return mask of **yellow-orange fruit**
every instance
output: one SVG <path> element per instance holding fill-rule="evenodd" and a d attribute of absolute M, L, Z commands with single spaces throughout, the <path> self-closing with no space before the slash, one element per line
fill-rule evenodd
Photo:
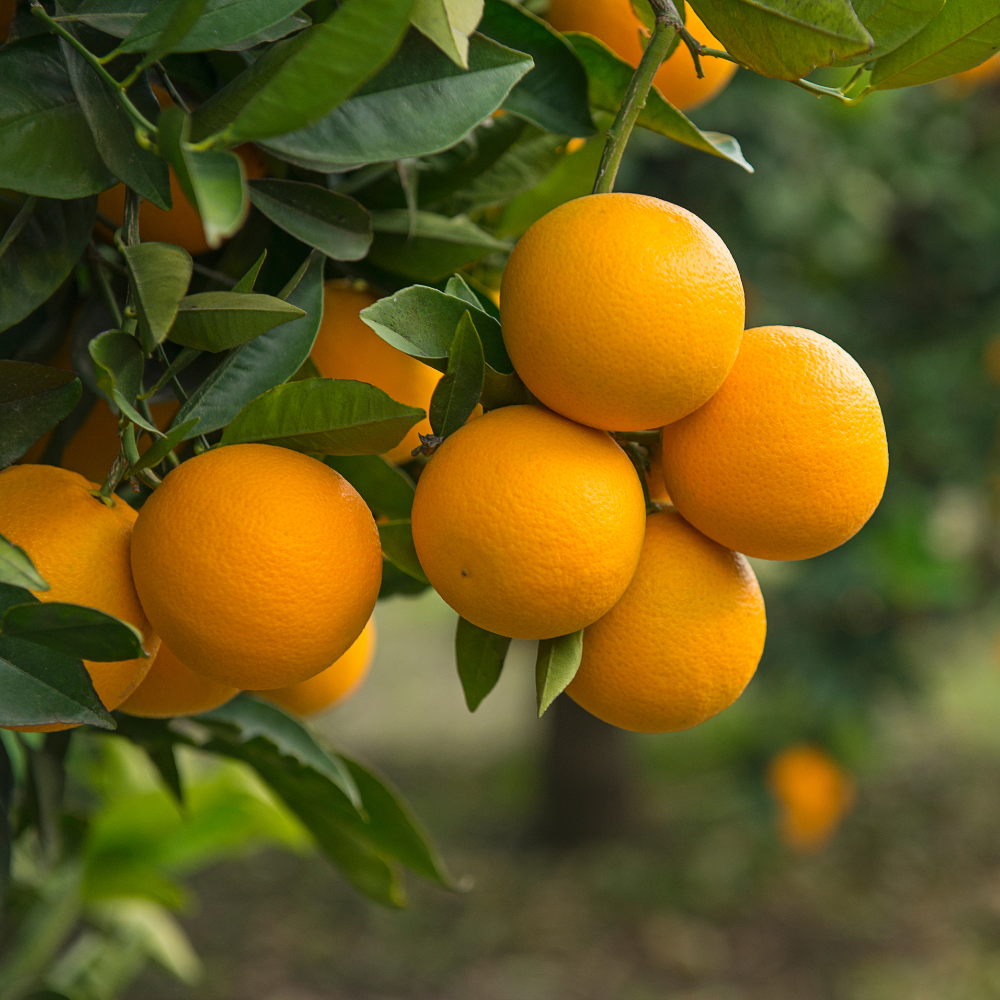
<path fill-rule="evenodd" d="M 188 669 L 169 649 L 165 644 L 161 643 L 160 648 L 145 678 L 119 708 L 127 714 L 149 718 L 164 718 L 192 715 L 213 710 L 226 703 L 238 693 L 238 688 L 218 682 Z"/>
<path fill-rule="evenodd" d="M 634 67 L 638 65 L 644 48 L 640 33 L 641 23 L 632 8 L 630 0 L 551 0 L 546 16 L 549 22 L 560 31 L 580 31 L 594 35 Z M 736 64 L 723 59 L 704 56 L 701 60 L 704 76 L 699 78 L 687 47 L 681 41 L 655 74 L 654 85 L 668 101 L 681 110 L 694 108 L 712 99 L 726 86 L 736 71 Z M 722 49 L 723 47 L 688 5 L 686 9 L 686 27 L 697 41 L 707 48 Z"/>
<path fill-rule="evenodd" d="M 645 514 L 641 484 L 628 458 L 609 436 L 536 406 L 512 406 L 489 412 L 450 435 L 432 456 L 418 482 L 412 512 L 412 532 L 417 555 L 430 582 L 449 605 L 470 622 L 495 633 L 516 638 L 539 639 L 569 634 L 595 621 L 619 600 L 634 572 L 642 542 Z"/>
<path fill-rule="evenodd" d="M 110 507 L 93 497 L 89 490 L 99 488 L 76 473 L 50 466 L 15 465 L 0 473 L 0 534 L 25 550 L 50 590 L 34 593 L 41 600 L 85 605 L 128 622 L 141 632 L 145 651 L 154 655 L 160 643 L 144 613 L 134 587 L 129 562 L 129 545 L 137 513 L 119 498 Z M 114 663 L 84 661 L 102 703 L 110 710 L 117 708 L 148 672 L 151 659 L 141 658 Z M 54 723 L 29 728 L 34 731 L 52 731 L 69 728 L 72 724 Z"/>
<path fill-rule="evenodd" d="M 374 619 L 370 619 L 361 634 L 347 651 L 333 664 L 310 679 L 285 688 L 258 692 L 259 696 L 296 715 L 309 716 L 323 712 L 349 698 L 360 686 L 368 672 L 375 652 L 375 628 Z"/>
<path fill-rule="evenodd" d="M 778 827 L 783 840 L 791 847 L 804 851 L 815 851 L 825 846 L 854 801 L 855 792 L 853 782 L 832 757 L 820 748 L 806 744 L 797 744 L 783 750 L 771 761 L 768 771 L 768 784 L 779 808 Z"/>
<path fill-rule="evenodd" d="M 515 368 L 531 392 L 550 409 L 581 423 L 608 430 L 644 430 L 677 420 L 705 403 L 723 382 L 739 351 L 744 325 L 744 293 L 738 270 L 725 244 L 710 227 L 687 210 L 648 196 L 615 193 L 586 196 L 563 204 L 534 223 L 516 245 L 503 276 L 500 308 L 504 341 Z"/>
<path fill-rule="evenodd" d="M 658 444 L 652 451 L 650 456 L 649 467 L 646 477 L 647 488 L 651 501 L 662 504 L 670 503 L 670 496 L 665 484 L 662 462 L 662 454 Z"/>
<path fill-rule="evenodd" d="M 173 469 L 143 506 L 132 537 L 132 565 L 136 588 L 147 614 L 174 654 L 193 671 L 240 689 L 267 689 L 287 686 L 315 675 L 343 654 L 359 635 L 375 606 L 381 579 L 382 556 L 377 528 L 366 504 L 346 480 L 323 463 L 292 450 L 261 444 L 238 444 L 210 450 Z"/>
<path fill-rule="evenodd" d="M 888 470 L 887 442 L 880 407 L 872 385 L 856 361 L 835 343 L 813 332 L 797 328 L 770 326 L 746 331 L 737 361 L 722 387 L 704 407 L 662 430 L 663 474 L 672 502 L 689 522 L 718 543 L 751 556 L 773 560 L 803 559 L 819 555 L 847 541 L 866 523 L 882 497 Z"/>
<path fill-rule="evenodd" d="M 674 511 L 649 515 L 642 552 L 634 577 L 618 604 L 584 632 L 582 662 L 567 692 L 580 706 L 604 721 L 624 729 L 641 732 L 674 732 L 696 726 L 734 703 L 752 678 L 763 650 L 766 628 L 764 603 L 755 575 L 744 556 L 721 547 L 691 527 Z"/>
<path fill-rule="evenodd" d="M 323 377 L 361 381 L 380 388 L 398 402 L 427 410 L 441 374 L 435 370 L 389 345 L 359 318 L 360 311 L 376 301 L 374 296 L 339 282 L 331 281 L 326 283 L 324 291 L 324 315 L 311 356 Z M 419 434 L 431 435 L 430 421 L 425 418 L 409 430 L 403 440 L 384 456 L 391 461 L 401 463 L 408 461 L 413 450 L 420 446 Z"/>

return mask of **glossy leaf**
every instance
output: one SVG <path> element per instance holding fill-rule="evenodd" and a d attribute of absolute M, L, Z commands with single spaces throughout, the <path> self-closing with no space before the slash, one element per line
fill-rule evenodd
<path fill-rule="evenodd" d="M 153 10 L 137 24 L 120 46 L 124 52 L 145 52 L 140 66 L 145 69 L 173 50 L 188 34 L 200 17 L 206 0 L 162 0 Z"/>
<path fill-rule="evenodd" d="M 305 311 L 292 303 L 270 296 L 257 293 L 241 293 L 225 291 L 199 293 L 185 297 L 180 302 L 175 322 L 170 332 L 171 341 L 189 347 L 216 352 L 239 346 L 282 324 L 305 316 Z"/>
<path fill-rule="evenodd" d="M 429 417 L 434 434 L 442 438 L 449 436 L 464 425 L 478 404 L 482 393 L 485 374 L 485 363 L 482 345 L 470 312 L 466 311 L 458 323 L 449 352 L 447 370 L 436 386 L 429 405 Z"/>
<path fill-rule="evenodd" d="M 334 111 L 310 127 L 272 138 L 265 146 L 275 154 L 307 168 L 325 171 L 343 170 L 352 165 L 430 155 L 452 147 L 502 104 L 514 85 L 532 66 L 530 58 L 476 34 L 470 41 L 469 71 L 462 71 L 419 32 L 411 31 L 391 62 Z"/>
<path fill-rule="evenodd" d="M 108 331 L 91 340 L 87 346 L 94 363 L 95 374 L 98 386 L 115 405 L 133 422 L 158 435 L 159 431 L 136 410 L 134 405 L 141 386 L 144 362 L 142 351 L 135 338 L 119 331 Z"/>
<path fill-rule="evenodd" d="M 398 568 L 421 583 L 429 583 L 417 556 L 412 537 L 411 523 L 409 519 L 387 521 L 378 525 L 383 555 Z"/>
<path fill-rule="evenodd" d="M 201 422 L 188 436 L 207 433 L 225 426 L 249 403 L 269 389 L 290 379 L 309 355 L 321 323 L 323 312 L 323 279 L 324 255 L 314 251 L 304 266 L 303 273 L 288 295 L 286 302 L 305 311 L 305 315 L 273 328 L 234 350 L 213 370 L 184 403 L 174 419 L 173 427 L 197 417 Z"/>
<path fill-rule="evenodd" d="M 363 206 L 352 198 L 313 184 L 293 180 L 261 179 L 250 182 L 250 201 L 269 219 L 297 239 L 336 260 L 358 260 L 365 256 L 372 242 L 371 218 Z"/>
<path fill-rule="evenodd" d="M 166 436 L 157 440 L 151 445 L 131 464 L 126 473 L 127 477 L 135 475 L 139 472 L 152 468 L 161 463 L 171 451 L 185 440 L 199 433 L 197 429 L 199 418 L 195 417 L 180 424 L 169 431 Z"/>
<path fill-rule="evenodd" d="M 703 132 L 681 112 L 666 101 L 655 87 L 650 90 L 645 107 L 640 113 L 637 121 L 639 125 L 689 146 L 736 163 L 749 172 L 754 171 L 744 158 L 738 142 L 733 137 L 713 132 Z M 587 70 L 590 82 L 590 102 L 594 108 L 616 113 L 625 95 L 634 71 L 628 63 L 621 59 L 601 41 L 589 35 L 569 32 L 568 37 Z"/>
<path fill-rule="evenodd" d="M 469 712 L 474 712 L 486 696 L 493 690 L 501 675 L 511 639 L 484 630 L 460 617 L 457 626 L 455 640 L 456 659 L 458 671 Z"/>
<path fill-rule="evenodd" d="M 539 641 L 536 662 L 536 692 L 539 718 L 541 717 L 558 695 L 562 693 L 573 679 L 578 671 L 582 655 L 584 630 L 563 636 Z"/>
<path fill-rule="evenodd" d="M 223 433 L 222 444 L 231 444 L 250 441 L 268 442 L 308 453 L 338 455 L 358 455 L 383 454 L 398 445 L 410 428 L 426 416 L 424 410 L 397 403 L 381 390 L 369 384 L 347 380 L 311 379 L 278 386 L 265 393 L 244 407 Z"/>
<path fill-rule="evenodd" d="M 567 40 L 544 21 L 521 6 L 508 0 L 486 0 L 485 11 L 479 30 L 488 37 L 515 50 L 527 53 L 534 59 L 534 68 L 518 82 L 504 103 L 505 109 L 550 132 L 562 135 L 587 137 L 595 133 L 588 101 L 588 83 L 586 71 Z"/>
<path fill-rule="evenodd" d="M 33 443 L 72 411 L 82 395 L 82 384 L 74 372 L 59 370 L 31 363 L 11 360 L 0 360 L 0 469 L 4 468 L 23 455 Z"/>
<path fill-rule="evenodd" d="M 193 263 L 186 250 L 173 244 L 157 242 L 145 242 L 120 248 L 128 271 L 129 283 L 138 318 L 138 330 L 142 349 L 148 354 L 167 337 L 178 311 L 178 307 L 186 292 L 192 275 Z"/>
<path fill-rule="evenodd" d="M 129 624 L 95 609 L 78 605 L 54 602 L 35 602 L 11 606 L 0 619 L 0 635 L 19 637 L 72 657 L 101 662 L 113 662 L 147 657 L 140 632 Z"/>
<path fill-rule="evenodd" d="M 26 552 L 0 534 L 0 586 L 22 588 L 26 590 L 47 591 L 51 588 L 37 571 Z"/>
<path fill-rule="evenodd" d="M 411 513 L 415 489 L 413 481 L 403 470 L 378 455 L 363 456 L 329 456 L 324 459 L 325 463 L 343 476 L 357 491 L 369 506 L 375 516 L 382 516 L 392 520 L 408 520 Z"/>
<path fill-rule="evenodd" d="M 872 38 L 858 19 L 848 0 L 687 0 L 708 29 L 733 57 L 762 75 L 791 80 L 803 77 L 817 67 L 830 65 L 833 61 L 865 53 L 872 49 Z"/>
<path fill-rule="evenodd" d="M 468 69 L 469 36 L 475 31 L 483 15 L 483 0 L 416 0 L 411 15 L 411 23 L 453 61 L 462 68 Z"/>
<path fill-rule="evenodd" d="M 267 257 L 267 249 L 265 248 L 261 253 L 259 257 L 247 272 L 243 275 L 232 289 L 232 291 L 237 292 L 248 293 L 254 291 L 255 284 L 260 271 Z"/>
<path fill-rule="evenodd" d="M 837 61 L 837 65 L 859 65 L 876 59 L 896 49 L 924 28 L 941 10 L 944 0 L 853 0 L 852 4 L 858 17 L 872 36 L 875 45 L 872 51 Z"/>

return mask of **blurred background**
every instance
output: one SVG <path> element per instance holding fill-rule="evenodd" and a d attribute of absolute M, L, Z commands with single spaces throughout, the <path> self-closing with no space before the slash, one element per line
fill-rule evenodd
<path fill-rule="evenodd" d="M 860 536 L 826 556 L 803 563 L 756 564 L 768 610 L 768 640 L 758 675 L 736 706 L 691 732 L 651 737 L 612 732 L 561 698 L 542 722 L 534 719 L 533 649 L 515 644 L 499 686 L 473 716 L 465 707 L 451 652 L 455 615 L 432 593 L 380 602 L 378 655 L 364 689 L 317 724 L 329 741 L 379 767 L 398 783 L 435 836 L 452 871 L 475 883 L 469 892 L 450 895 L 413 882 L 410 909 L 389 913 L 357 896 L 277 818 L 250 829 L 236 854 L 189 877 L 179 919 L 204 963 L 200 983 L 188 988 L 154 965 L 126 994 L 134 1000 L 654 1000 L 897 1000 L 1000 998 L 1000 613 L 996 438 L 1000 388 L 1000 85 L 969 92 L 949 83 L 878 94 L 853 110 L 742 71 L 720 98 L 692 116 L 700 126 L 737 136 L 756 175 L 647 133 L 634 135 L 617 187 L 658 196 L 690 208 L 719 232 L 736 257 L 748 294 L 748 325 L 779 323 L 814 328 L 856 356 L 878 390 L 888 429 L 891 468 L 884 501 Z M 250 850 L 273 839 L 288 846 Z"/>

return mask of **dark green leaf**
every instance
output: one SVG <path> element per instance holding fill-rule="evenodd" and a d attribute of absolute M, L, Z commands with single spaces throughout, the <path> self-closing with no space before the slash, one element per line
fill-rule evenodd
<path fill-rule="evenodd" d="M 200 17 L 206 0 L 162 0 L 151 12 L 137 24 L 120 46 L 124 52 L 146 52 L 140 64 L 143 69 L 151 65 L 170 52 L 187 36 Z"/>
<path fill-rule="evenodd" d="M 470 41 L 469 70 L 464 73 L 419 32 L 411 31 L 394 59 L 331 114 L 309 127 L 270 140 L 265 146 L 280 156 L 304 167 L 326 171 L 342 170 L 350 165 L 424 156 L 450 148 L 501 105 L 515 83 L 532 67 L 530 58 L 476 34 Z"/>
<path fill-rule="evenodd" d="M 487 365 L 485 372 L 484 384 L 480 401 L 485 411 L 512 405 L 531 404 L 537 401 L 528 390 L 516 372 L 505 374 L 496 372 L 493 368 Z"/>
<path fill-rule="evenodd" d="M 326 464 L 345 477 L 362 497 L 376 516 L 380 515 L 394 520 L 409 519 L 412 507 L 415 487 L 412 480 L 403 470 L 377 455 L 363 456 L 330 456 L 324 459 Z"/>
<path fill-rule="evenodd" d="M 138 318 L 138 330 L 142 347 L 147 355 L 167 337 L 178 311 L 178 307 L 186 292 L 192 275 L 193 263 L 186 250 L 171 243 L 144 242 L 120 248 L 128 271 L 130 287 Z"/>
<path fill-rule="evenodd" d="M 590 114 L 587 73 L 567 41 L 544 21 L 517 4 L 504 0 L 486 0 L 484 14 L 479 30 L 486 36 L 511 48 L 528 54 L 534 59 L 534 68 L 521 79 L 505 101 L 505 109 L 530 121 L 547 131 L 563 135 L 586 137 L 594 134 L 595 130 Z"/>
<path fill-rule="evenodd" d="M 944 0 L 853 0 L 854 11 L 874 39 L 874 48 L 869 52 L 838 61 L 837 65 L 857 65 L 874 60 L 894 50 L 907 41 L 929 23 L 941 10 Z"/>
<path fill-rule="evenodd" d="M 439 381 L 432 396 L 429 407 L 429 416 L 434 434 L 442 438 L 449 436 L 464 425 L 478 404 L 482 393 L 485 374 L 485 364 L 482 345 L 470 312 L 467 310 L 458 323 L 450 349 L 446 373 Z"/>
<path fill-rule="evenodd" d="M 322 320 L 324 255 L 314 251 L 308 259 L 302 276 L 288 296 L 287 303 L 305 310 L 305 315 L 266 332 L 231 352 L 206 378 L 183 405 L 174 420 L 174 426 L 196 417 L 200 419 L 196 433 L 207 433 L 225 426 L 251 401 L 269 389 L 288 380 L 308 357 Z"/>
<path fill-rule="evenodd" d="M 35 602 L 12 606 L 0 617 L 0 634 L 24 639 L 72 657 L 101 662 L 113 662 L 148 657 L 143 647 L 141 633 L 131 625 L 95 609 L 78 605 L 54 602 Z"/>
<path fill-rule="evenodd" d="M 190 347 L 216 352 L 239 346 L 278 326 L 306 315 L 304 309 L 274 297 L 257 293 L 240 293 L 227 291 L 197 293 L 181 300 L 174 324 L 169 334 L 171 341 Z"/>
<path fill-rule="evenodd" d="M 379 600 L 395 595 L 415 596 L 429 589 L 429 584 L 417 580 L 394 565 L 391 561 L 383 559 L 382 579 L 379 594 Z"/>
<path fill-rule="evenodd" d="M 287 232 L 335 260 L 358 260 L 365 256 L 372 242 L 372 236 L 370 216 L 363 206 L 353 199 L 317 185 L 293 180 L 261 179 L 250 183 L 250 200 L 262 213 Z"/>
<path fill-rule="evenodd" d="M 144 362 L 142 351 L 135 338 L 119 331 L 108 331 L 91 340 L 87 346 L 92 360 L 98 386 L 129 419 L 140 426 L 158 435 L 159 431 L 136 410 L 134 405 L 141 386 Z"/>
<path fill-rule="evenodd" d="M 558 695 L 562 693 L 575 676 L 579 668 L 582 655 L 584 630 L 563 636 L 539 641 L 536 662 L 536 692 L 539 718 L 541 717 Z"/>
<path fill-rule="evenodd" d="M 411 16 L 411 23 L 453 61 L 460 67 L 468 69 L 469 36 L 475 31 L 483 12 L 483 0 L 416 0 Z"/>
<path fill-rule="evenodd" d="M 72 411 L 82 395 L 82 384 L 74 372 L 59 370 L 32 363 L 0 359 L 0 469 L 4 468 L 23 455 L 33 443 Z"/>
<path fill-rule="evenodd" d="M 383 555 L 398 568 L 422 583 L 429 583 L 421 566 L 414 547 L 410 519 L 394 520 L 378 525 Z"/>
<path fill-rule="evenodd" d="M 194 436 L 200 432 L 196 429 L 200 419 L 196 417 L 171 428 L 166 436 L 155 441 L 137 460 L 132 463 L 126 473 L 127 477 L 132 476 L 143 470 L 152 468 L 159 464 L 166 458 L 167 454 L 188 438 Z"/>
<path fill-rule="evenodd" d="M 493 690 L 501 675 L 511 639 L 486 631 L 460 617 L 457 625 L 455 641 L 457 667 L 469 711 L 474 712 L 486 696 Z"/>
<path fill-rule="evenodd" d="M 426 416 L 424 410 L 397 403 L 379 389 L 369 384 L 347 380 L 310 379 L 277 386 L 257 398 L 242 409 L 223 434 L 222 444 L 231 444 L 252 441 L 267 442 L 314 454 L 349 455 L 383 454 L 398 445 L 410 428 Z"/>
<path fill-rule="evenodd" d="M 247 272 L 243 275 L 232 289 L 233 292 L 249 293 L 253 291 L 259 272 L 265 261 L 267 256 L 267 249 L 265 248 L 257 260 Z"/>
<path fill-rule="evenodd" d="M 817 67 L 829 65 L 834 61 L 870 51 L 874 42 L 858 19 L 848 0 L 688 0 L 708 29 L 733 57 L 762 75 L 791 80 L 801 78 Z"/>
<path fill-rule="evenodd" d="M 223 47 L 226 51 L 244 51 L 262 44 L 284 38 L 307 28 L 313 23 L 310 17 L 302 11 L 286 18 L 271 26 Z M 194 29 L 182 45 L 192 44 L 190 40 L 193 36 L 200 33 L 198 26 Z"/>
<path fill-rule="evenodd" d="M 168 724 L 166 720 L 141 718 L 117 712 L 113 716 L 117 724 L 116 735 L 127 738 L 144 750 L 160 775 L 165 785 L 180 804 L 184 801 L 183 789 L 174 750 L 178 737 L 167 728 Z"/>
<path fill-rule="evenodd" d="M 718 133 L 701 131 L 681 112 L 666 101 L 655 87 L 650 90 L 645 107 L 640 113 L 637 121 L 639 125 L 689 146 L 733 162 L 750 172 L 754 171 L 744 158 L 738 142 L 730 136 Z M 612 113 L 616 113 L 625 95 L 634 72 L 633 68 L 599 40 L 587 34 L 568 33 L 567 36 L 587 69 L 590 83 L 590 101 L 593 107 Z"/>
<path fill-rule="evenodd" d="M 13 767 L 5 747 L 0 740 L 0 906 L 5 902 L 10 873 L 12 834 L 9 816 L 15 787 L 15 777 Z"/>
<path fill-rule="evenodd" d="M 43 592 L 50 589 L 49 584 L 40 576 L 26 552 L 0 534 L 0 588 L 13 588 Z M 22 603 L 20 598 L 12 603 Z"/>

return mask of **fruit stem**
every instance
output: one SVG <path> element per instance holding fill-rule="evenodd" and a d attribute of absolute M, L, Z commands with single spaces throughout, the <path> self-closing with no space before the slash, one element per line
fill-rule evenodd
<path fill-rule="evenodd" d="M 610 193 L 613 189 L 615 180 L 629 137 L 639 115 L 643 108 L 655 75 L 664 58 L 675 35 L 683 24 L 671 0 L 649 0 L 655 19 L 655 27 L 627 90 L 621 106 L 608 132 L 605 146 L 592 193 Z"/>
<path fill-rule="evenodd" d="M 99 492 L 99 497 L 106 505 L 114 505 L 112 495 L 128 469 L 130 464 L 122 448 L 120 448 L 106 479 Z"/>

